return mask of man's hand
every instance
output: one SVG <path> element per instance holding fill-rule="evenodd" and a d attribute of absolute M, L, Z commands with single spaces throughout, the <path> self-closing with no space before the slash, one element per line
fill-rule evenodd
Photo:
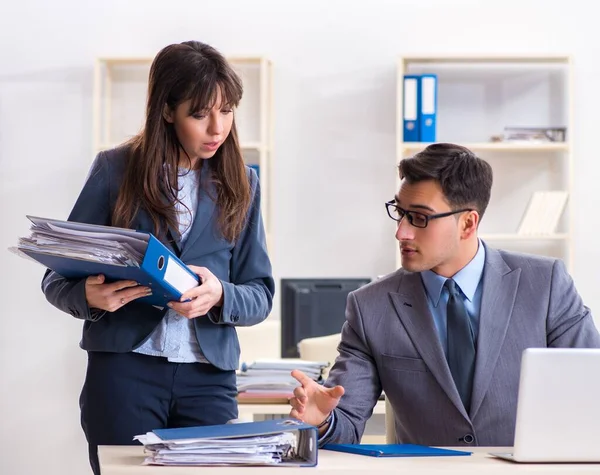
<path fill-rule="evenodd" d="M 289 416 L 298 419 L 315 426 L 320 425 L 336 407 L 344 393 L 344 388 L 338 385 L 332 388 L 327 388 L 319 384 L 298 370 L 294 370 L 291 374 L 301 385 L 294 389 L 294 396 L 289 400 L 292 407 Z"/>
<path fill-rule="evenodd" d="M 200 285 L 189 290 L 183 294 L 179 302 L 169 302 L 168 306 L 180 314 L 190 319 L 205 315 L 215 306 L 221 306 L 223 302 L 223 288 L 219 279 L 207 268 L 190 265 L 188 267 L 200 277 L 201 283 Z"/>
<path fill-rule="evenodd" d="M 104 310 L 110 312 L 114 312 L 128 303 L 139 298 L 151 295 L 153 291 L 148 287 L 139 285 L 134 281 L 121 281 L 105 284 L 105 279 L 104 275 L 88 276 L 85 283 L 85 290 L 86 300 L 89 307 Z"/>

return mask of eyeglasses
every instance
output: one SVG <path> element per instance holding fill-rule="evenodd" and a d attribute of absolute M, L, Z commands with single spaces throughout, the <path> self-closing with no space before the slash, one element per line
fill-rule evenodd
<path fill-rule="evenodd" d="M 392 200 L 385 203 L 388 215 L 392 219 L 399 222 L 406 216 L 411 225 L 418 228 L 426 228 L 430 220 L 441 218 L 468 211 L 472 211 L 472 209 L 461 209 L 443 213 L 428 215 L 414 211 L 407 211 L 396 205 L 395 200 Z"/>

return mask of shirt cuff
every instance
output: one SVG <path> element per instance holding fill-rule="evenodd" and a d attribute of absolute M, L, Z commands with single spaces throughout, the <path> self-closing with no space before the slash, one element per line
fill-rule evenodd
<path fill-rule="evenodd" d="M 332 413 L 331 421 L 327 430 L 323 436 L 319 437 L 318 444 L 320 447 L 328 443 L 332 436 L 335 430 L 336 422 L 336 414 L 335 409 Z"/>

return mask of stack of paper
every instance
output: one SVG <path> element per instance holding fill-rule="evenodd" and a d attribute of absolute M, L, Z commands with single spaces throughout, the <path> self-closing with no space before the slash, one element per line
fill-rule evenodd
<path fill-rule="evenodd" d="M 258 464 L 276 464 L 281 463 L 283 459 L 290 451 L 295 450 L 295 436 L 290 433 L 283 433 L 262 437 L 255 437 L 224 439 L 201 439 L 163 440 L 150 431 L 145 435 L 136 436 L 135 439 L 143 443 L 149 456 L 145 459 L 145 464 L 164 465 L 208 465 L 231 464 L 239 465 Z"/>
<path fill-rule="evenodd" d="M 118 228 L 96 226 L 96 231 L 90 231 L 91 226 L 80 223 L 69 223 L 41 218 L 30 217 L 32 223 L 30 236 L 19 238 L 17 249 L 27 255 L 27 251 L 49 255 L 113 265 L 139 267 L 143 259 L 145 251 L 148 245 L 148 235 Z"/>
<path fill-rule="evenodd" d="M 316 465 L 316 431 L 314 427 L 292 419 L 277 420 L 252 423 L 227 424 L 212 426 L 155 430 L 133 438 L 144 445 L 146 454 L 145 465 L 213 466 L 222 465 L 273 465 L 280 464 L 303 465 Z"/>
<path fill-rule="evenodd" d="M 291 375 L 291 371 L 295 369 L 302 371 L 308 376 L 317 382 L 321 382 L 323 370 L 330 365 L 326 362 L 319 362 L 296 359 L 261 359 L 249 364 L 243 363 L 240 370 L 237 375 L 237 384 L 238 392 L 247 394 L 254 393 L 264 395 L 275 394 L 291 396 L 293 389 L 300 384 Z"/>
<path fill-rule="evenodd" d="M 104 275 L 107 282 L 123 280 L 131 280 L 152 289 L 152 294 L 139 298 L 139 301 L 164 308 L 169 301 L 178 301 L 183 293 L 199 284 L 197 276 L 177 256 L 152 234 L 128 229 L 68 221 L 64 221 L 28 216 L 32 223 L 30 236 L 20 238 L 17 248 L 10 248 L 20 256 L 30 258 L 68 279 L 77 279 L 100 274 Z"/>

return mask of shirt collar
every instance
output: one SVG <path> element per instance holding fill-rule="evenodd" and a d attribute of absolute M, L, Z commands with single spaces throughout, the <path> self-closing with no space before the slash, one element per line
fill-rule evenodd
<path fill-rule="evenodd" d="M 478 285 L 481 279 L 483 273 L 485 261 L 485 248 L 482 242 L 478 239 L 478 251 L 472 260 L 464 267 L 452 277 L 465 296 L 469 301 L 473 300 Z M 447 278 L 439 275 L 430 270 L 421 272 L 421 278 L 429 298 L 435 307 L 438 306 L 444 284 Z"/>

